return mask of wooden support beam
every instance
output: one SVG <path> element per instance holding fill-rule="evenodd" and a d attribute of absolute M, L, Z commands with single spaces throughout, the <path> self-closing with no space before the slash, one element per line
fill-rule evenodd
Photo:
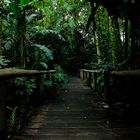
<path fill-rule="evenodd" d="M 86 77 L 88 79 L 90 74 L 89 73 L 91 72 L 87 72 Z"/>
<path fill-rule="evenodd" d="M 96 73 L 92 72 L 90 73 L 91 77 L 91 86 L 94 91 L 96 90 Z"/>
<path fill-rule="evenodd" d="M 109 105 L 111 103 L 111 99 L 110 90 L 110 73 L 111 72 L 108 71 L 104 72 L 104 90 L 105 100 Z"/>
<path fill-rule="evenodd" d="M 83 80 L 85 80 L 85 71 L 83 71 Z"/>
<path fill-rule="evenodd" d="M 81 68 L 80 73 L 80 77 L 82 81 L 83 79 L 83 70 Z"/>
<path fill-rule="evenodd" d="M 6 112 L 5 107 L 6 109 L 6 94 L 5 81 L 2 77 L 0 80 L 0 140 L 5 140 L 6 138 Z"/>
<path fill-rule="evenodd" d="M 36 89 L 34 97 L 34 105 L 38 105 L 40 103 L 41 95 L 41 75 L 37 75 L 36 78 Z"/>

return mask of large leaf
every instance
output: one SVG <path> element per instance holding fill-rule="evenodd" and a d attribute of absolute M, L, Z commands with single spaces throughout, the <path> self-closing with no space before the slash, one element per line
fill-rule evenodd
<path fill-rule="evenodd" d="M 7 66 L 10 61 L 6 59 L 5 58 L 4 56 L 0 56 L 0 68 Z"/>
<path fill-rule="evenodd" d="M 13 44 L 14 43 L 10 40 L 6 40 L 5 42 L 4 40 L 4 46 L 5 50 L 10 50 Z"/>
<path fill-rule="evenodd" d="M 26 16 L 26 21 L 29 23 L 33 21 L 37 15 L 38 14 L 32 14 L 28 16 Z"/>
<path fill-rule="evenodd" d="M 44 62 L 40 62 L 40 64 L 43 68 L 48 69 L 48 65 L 45 63 Z"/>
<path fill-rule="evenodd" d="M 53 55 L 51 50 L 49 49 L 44 45 L 34 44 L 35 47 L 39 48 L 46 57 L 47 58 L 51 60 L 53 60 Z"/>

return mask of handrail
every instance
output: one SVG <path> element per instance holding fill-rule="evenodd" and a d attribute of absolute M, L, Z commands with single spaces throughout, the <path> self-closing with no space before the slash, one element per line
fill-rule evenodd
<path fill-rule="evenodd" d="M 140 76 L 140 69 L 137 69 L 133 70 L 128 70 L 114 71 L 110 72 L 111 75 L 122 76 Z"/>
<path fill-rule="evenodd" d="M 35 99 L 36 100 L 38 100 L 40 95 L 39 96 L 40 92 L 40 89 L 41 75 L 47 74 L 49 73 L 50 75 L 49 76 L 51 79 L 51 73 L 55 73 L 55 70 L 39 71 L 41 70 L 33 70 L 17 69 L 10 68 L 6 69 L 0 69 L 0 140 L 5 140 L 6 138 L 6 119 L 5 121 L 6 117 L 6 115 L 5 111 L 6 113 L 5 107 L 6 109 L 6 87 L 5 80 L 7 79 L 16 78 L 14 77 L 30 76 L 36 76 L 36 87 L 37 85 L 36 92 L 37 93 Z"/>
<path fill-rule="evenodd" d="M 90 86 L 89 84 L 89 86 L 95 91 L 97 90 L 97 78 L 98 74 L 102 74 L 104 78 L 104 89 L 105 99 L 107 102 L 108 98 L 107 100 L 109 92 L 109 74 L 111 73 L 104 71 L 104 72 L 100 69 L 94 70 L 80 69 L 80 79 L 84 81 L 90 80 L 89 81 Z"/>
<path fill-rule="evenodd" d="M 55 72 L 55 70 L 48 70 L 44 71 L 36 70 L 32 70 L 18 69 L 0 69 L 0 78 L 3 77 L 11 77 L 9 78 L 14 77 L 22 76 L 33 75 L 40 75 L 44 74 L 51 73 Z"/>
<path fill-rule="evenodd" d="M 80 71 L 88 72 L 95 73 L 100 73 L 102 71 L 100 70 L 92 70 L 84 69 L 80 69 Z"/>
<path fill-rule="evenodd" d="M 97 75 L 100 74 L 102 74 L 103 78 L 104 86 L 104 94 L 105 100 L 109 105 L 111 101 L 111 88 L 110 81 L 113 75 L 114 76 L 118 76 L 123 78 L 128 77 L 130 78 L 133 77 L 131 78 L 138 77 L 139 79 L 140 75 L 140 69 L 123 70 L 105 71 L 104 72 L 100 70 L 93 70 L 81 69 L 80 72 L 80 76 L 81 80 L 85 81 L 90 80 L 92 81 L 92 85 L 89 86 L 93 87 L 94 90 L 96 90 L 97 85 L 96 83 L 97 79 Z"/>
<path fill-rule="evenodd" d="M 90 80 L 91 84 L 90 82 L 90 87 L 94 90 L 96 90 L 96 82 L 97 76 L 96 75 L 101 73 L 103 72 L 99 69 L 100 70 L 93 70 L 83 69 L 78 70 L 80 71 L 80 79 L 84 81 Z"/>

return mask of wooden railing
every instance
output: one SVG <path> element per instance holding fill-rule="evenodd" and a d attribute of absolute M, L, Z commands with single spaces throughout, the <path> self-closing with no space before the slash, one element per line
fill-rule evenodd
<path fill-rule="evenodd" d="M 103 76 L 104 88 L 104 98 L 106 99 L 103 99 L 107 102 L 109 102 L 110 98 L 109 86 L 110 82 L 109 84 L 110 80 L 110 72 L 108 71 L 103 71 L 99 69 L 100 70 L 94 70 L 80 69 L 80 77 L 82 81 L 87 81 L 87 80 L 91 81 L 88 83 L 91 85 L 89 85 L 95 92 L 97 89 L 96 90 L 97 86 L 97 79 L 98 75 L 102 75 Z"/>
<path fill-rule="evenodd" d="M 34 76 L 36 77 L 36 93 L 34 98 L 32 99 L 34 99 L 36 103 L 38 103 L 40 98 L 40 90 L 41 76 L 43 75 L 47 75 L 50 79 L 55 72 L 55 70 L 42 71 L 36 70 L 32 70 L 16 69 L 0 69 L 0 140 L 5 140 L 6 138 L 6 128 L 7 130 L 6 125 L 7 127 L 6 122 L 6 102 L 7 98 L 6 87 L 7 89 L 5 81 L 7 80 L 11 80 L 9 79 L 18 77 L 27 76 L 25 77 Z"/>
<path fill-rule="evenodd" d="M 105 100 L 109 105 L 112 101 L 113 96 L 112 95 L 113 93 L 111 85 L 111 80 L 114 80 L 112 79 L 114 76 L 115 80 L 117 77 L 119 81 L 120 79 L 120 84 L 123 84 L 123 86 L 121 85 L 123 89 L 122 90 L 123 92 L 129 91 L 125 89 L 125 88 L 129 89 L 128 88 L 132 91 L 135 91 L 136 87 L 138 90 L 139 86 L 138 86 L 140 75 L 140 71 L 139 69 L 135 70 L 130 70 L 114 71 L 104 71 L 104 72 L 100 70 L 91 70 L 81 69 L 80 72 L 80 76 L 81 80 L 86 81 L 90 79 L 91 83 L 90 81 L 91 85 L 90 86 L 95 90 L 96 90 L 97 82 L 96 84 L 97 78 L 97 74 L 102 74 L 103 78 L 104 86 L 104 94 Z M 119 93 L 121 94 L 125 94 L 125 96 L 130 96 L 126 98 L 131 98 L 131 95 L 128 95 L 128 92 L 126 93 Z M 137 96 L 136 94 L 136 97 L 140 97 L 139 93 Z M 132 94 L 132 98 L 134 98 L 133 96 Z M 124 83 L 121 82 L 124 81 Z M 137 92 L 136 90 L 135 94 Z"/>
<path fill-rule="evenodd" d="M 134 121 L 134 124 L 140 124 L 140 82 L 140 69 L 130 70 L 112 71 L 105 71 L 103 72 L 99 70 L 91 70 L 81 69 L 80 72 L 80 76 L 81 80 L 86 81 L 84 80 L 92 79 L 93 86 L 96 90 L 96 83 L 97 77 L 95 76 L 99 73 L 104 75 L 101 75 L 105 78 L 103 79 L 104 85 L 104 100 L 108 105 L 109 108 L 115 112 L 120 115 L 120 114 L 123 115 L 122 118 L 124 118 L 127 123 L 132 124 Z M 98 89 L 97 87 L 97 91 L 98 93 Z M 120 109 L 116 109 L 116 107 L 118 108 Z"/>
<path fill-rule="evenodd" d="M 89 80 L 90 81 L 90 85 L 88 86 L 90 86 L 94 89 L 92 90 L 96 90 L 96 86 L 97 74 L 100 74 L 101 72 L 101 70 L 90 70 L 84 69 L 80 69 L 80 76 L 81 80 L 85 81 Z"/>

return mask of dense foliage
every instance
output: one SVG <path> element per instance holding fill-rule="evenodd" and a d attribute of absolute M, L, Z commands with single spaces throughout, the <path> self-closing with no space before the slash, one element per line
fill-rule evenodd
<path fill-rule="evenodd" d="M 42 85 L 47 92 L 56 87 L 59 87 L 66 82 L 68 78 L 65 72 L 72 74 L 76 74 L 80 68 L 93 69 L 101 69 L 104 71 L 115 69 L 122 69 L 139 68 L 140 64 L 139 46 L 140 38 L 139 40 L 140 32 L 140 16 L 138 12 L 140 5 L 139 0 L 66 0 L 1 0 L 0 5 L 0 68 L 14 67 L 19 68 L 44 70 L 51 69 L 55 69 L 57 70 L 52 79 L 44 78 Z M 10 108 L 8 106 L 9 114 L 9 119 L 8 119 L 10 126 L 9 133 L 11 134 L 14 129 L 19 129 L 19 124 L 15 124 L 20 120 L 15 120 L 17 112 L 21 112 L 18 114 L 26 114 L 26 110 L 33 110 L 25 107 L 30 102 L 30 98 L 33 94 L 36 87 L 34 78 L 29 79 L 25 77 L 14 79 L 11 84 L 14 88 L 13 95 L 16 99 Z M 99 75 L 97 78 L 98 87 L 103 93 L 103 77 Z M 19 106 L 15 105 L 18 100 L 19 102 Z"/>

